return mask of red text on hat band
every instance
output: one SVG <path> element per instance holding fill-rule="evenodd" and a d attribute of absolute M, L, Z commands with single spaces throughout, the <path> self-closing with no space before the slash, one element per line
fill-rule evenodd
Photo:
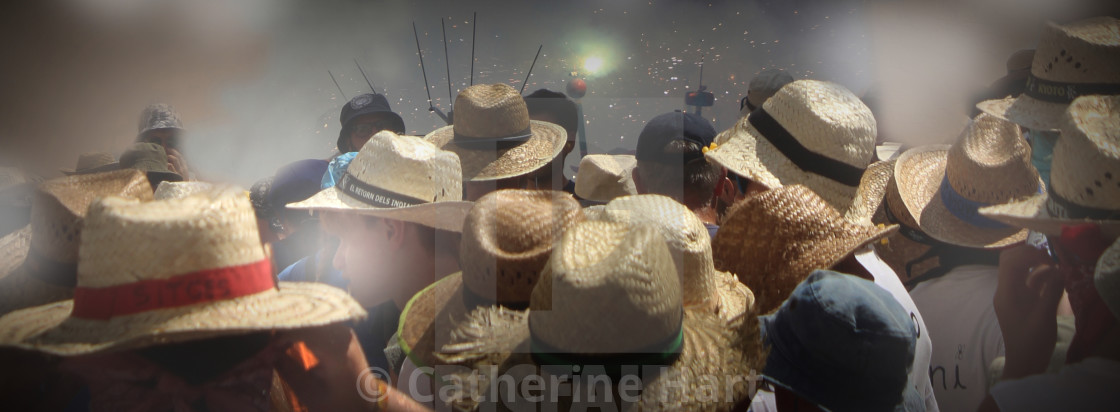
<path fill-rule="evenodd" d="M 101 320 L 153 310 L 179 307 L 201 303 L 227 300 L 261 292 L 275 287 L 268 259 L 244 265 L 209 270 L 176 276 L 164 279 L 154 279 L 104 288 L 79 287 L 75 289 L 72 317 Z"/>

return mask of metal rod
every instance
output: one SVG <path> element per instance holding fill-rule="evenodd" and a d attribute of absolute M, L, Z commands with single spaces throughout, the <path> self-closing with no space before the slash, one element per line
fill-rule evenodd
<path fill-rule="evenodd" d="M 434 107 L 432 104 L 432 100 L 430 94 L 430 87 L 428 81 L 426 77 L 426 72 L 423 60 L 422 52 L 419 44 L 417 32 L 415 22 L 413 22 L 414 36 L 416 43 L 422 71 L 425 84 L 425 89 L 427 96 L 427 100 L 429 104 L 429 110 L 434 112 Z"/>
<path fill-rule="evenodd" d="M 543 44 L 540 45 L 531 65 L 524 82 L 519 93 L 523 94 L 525 87 L 537 60 L 540 54 L 541 49 L 543 48 Z"/>
<path fill-rule="evenodd" d="M 470 85 L 473 86 L 473 80 L 475 56 L 475 47 L 477 28 L 477 12 L 474 11 L 472 21 L 472 46 L 471 55 L 470 78 Z"/>
<path fill-rule="evenodd" d="M 701 58 L 700 66 L 699 83 L 698 90 L 699 90 L 703 88 L 703 84 L 702 80 L 703 76 L 703 71 L 704 61 L 705 55 L 702 55 Z"/>
<path fill-rule="evenodd" d="M 449 96 L 449 106 L 453 112 L 453 105 L 454 97 L 452 93 L 452 85 L 451 87 L 452 80 L 450 74 L 450 66 L 449 61 L 446 34 L 444 19 L 445 18 L 441 18 L 441 26 L 443 33 L 443 43 L 445 51 L 445 63 L 447 71 L 448 90 Z"/>
<path fill-rule="evenodd" d="M 332 80 L 338 89 L 340 93 L 340 95 L 345 99 L 343 100 L 348 100 L 348 99 L 337 81 L 333 75 L 333 74 L 328 68 L 328 73 L 330 76 Z"/>
<path fill-rule="evenodd" d="M 370 88 L 372 93 L 376 94 L 377 92 L 374 86 L 364 71 L 364 70 L 355 57 L 354 61 L 361 73 L 367 84 Z"/>

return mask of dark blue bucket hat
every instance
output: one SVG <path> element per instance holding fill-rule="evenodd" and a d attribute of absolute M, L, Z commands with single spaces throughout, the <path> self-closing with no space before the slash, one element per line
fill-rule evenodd
<path fill-rule="evenodd" d="M 639 135 L 636 150 L 636 157 L 638 161 L 646 161 L 662 163 L 688 162 L 692 160 L 704 158 L 702 154 L 698 153 L 691 158 L 664 153 L 665 146 L 676 140 L 684 140 L 693 142 L 702 147 L 710 146 L 717 133 L 712 124 L 707 120 L 695 114 L 678 111 L 674 111 L 659 115 L 648 121 Z"/>
<path fill-rule="evenodd" d="M 341 108 L 340 121 L 342 127 L 336 145 L 340 153 L 355 152 L 361 148 L 350 148 L 348 136 L 352 121 L 361 116 L 374 113 L 387 113 L 394 123 L 390 130 L 398 134 L 405 134 L 405 127 L 403 119 L 396 113 L 391 110 L 387 99 L 383 94 L 367 93 L 356 96 Z"/>
<path fill-rule="evenodd" d="M 924 404 L 916 389 L 908 383 L 908 374 L 914 358 L 917 333 L 908 314 L 888 292 L 874 283 L 857 277 L 819 269 L 801 283 L 775 313 L 759 317 L 763 340 L 770 350 L 763 374 L 766 380 L 828 410 L 837 411 L 924 411 Z"/>

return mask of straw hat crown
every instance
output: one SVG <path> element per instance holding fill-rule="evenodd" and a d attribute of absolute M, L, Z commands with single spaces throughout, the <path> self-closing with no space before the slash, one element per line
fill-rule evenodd
<path fill-rule="evenodd" d="M 876 122 L 869 108 L 851 92 L 842 86 L 832 83 L 813 80 L 799 80 L 785 86 L 763 104 L 763 108 L 807 149 L 862 169 L 870 164 L 875 154 Z"/>
<path fill-rule="evenodd" d="M 635 353 L 654 344 L 668 340 L 681 332 L 683 311 L 680 281 L 667 247 L 656 229 L 646 225 L 627 226 L 622 224 L 588 220 L 573 227 L 565 234 L 532 295 L 529 318 L 529 327 L 534 340 L 568 353 L 590 354 L 601 353 Z"/>
<path fill-rule="evenodd" d="M 1031 73 L 1035 78 L 1076 83 L 1120 83 L 1120 76 L 1115 69 L 1120 66 L 1120 21 L 1112 17 L 1097 17 L 1064 25 L 1048 22 L 1044 28 L 1031 65 Z"/>
<path fill-rule="evenodd" d="M 218 190 L 213 196 L 193 196 L 171 201 L 155 201 L 146 203 L 115 197 L 106 198 L 90 205 L 90 216 L 87 220 L 78 268 L 78 287 L 100 288 L 147 279 L 160 279 L 217 268 L 237 266 L 264 260 L 265 256 L 257 234 L 255 217 L 246 196 L 236 188 L 229 187 Z"/>
<path fill-rule="evenodd" d="M 465 138 L 487 139 L 523 135 L 529 132 L 530 120 L 527 106 L 523 98 L 511 86 L 499 83 L 468 87 L 455 98 L 456 114 L 454 133 Z"/>
<path fill-rule="evenodd" d="M 76 175 L 47 181 L 42 183 L 34 195 L 31 216 L 32 238 L 32 248 L 44 256 L 59 262 L 77 262 L 79 243 L 85 217 L 89 206 L 96 198 L 111 195 L 137 199 L 143 201 L 152 200 L 152 191 L 149 183 L 143 172 L 132 169 L 85 175 Z"/>
<path fill-rule="evenodd" d="M 529 190 L 500 190 L 486 195 L 479 199 L 466 218 L 460 252 L 464 286 L 477 295 L 498 303 L 527 303 L 540 274 L 552 252 L 553 245 L 561 236 L 565 228 L 585 219 L 579 204 L 571 195 L 562 192 Z"/>
<path fill-rule="evenodd" d="M 1031 151 L 1018 126 L 987 114 L 980 114 L 963 132 L 958 144 L 951 147 L 946 158 L 945 174 L 950 185 L 965 198 L 980 203 L 994 204 L 1035 194 L 1039 191 L 1039 174 L 1030 161 Z"/>
<path fill-rule="evenodd" d="M 428 202 L 457 201 L 462 199 L 462 185 L 459 174 L 459 159 L 452 153 L 440 150 L 419 138 L 412 136 L 400 136 L 388 131 L 382 131 L 369 140 L 350 164 L 347 171 L 357 180 L 375 185 L 386 190 Z"/>
<path fill-rule="evenodd" d="M 632 175 L 637 163 L 635 155 L 620 155 L 592 154 L 584 157 L 580 162 L 575 181 L 575 194 L 584 199 L 599 202 L 608 202 L 617 197 L 638 194 Z"/>
<path fill-rule="evenodd" d="M 1119 210 L 1120 206 L 1120 96 L 1088 96 L 1074 101 L 1067 113 L 1065 126 L 1054 150 L 1051 174 L 1051 191 L 1075 204 L 1101 209 Z M 1109 220 L 1120 220 L 1119 216 Z"/>

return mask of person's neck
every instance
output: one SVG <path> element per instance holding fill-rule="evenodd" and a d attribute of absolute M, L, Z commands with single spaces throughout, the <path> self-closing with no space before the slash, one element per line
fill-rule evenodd
<path fill-rule="evenodd" d="M 715 208 L 709 205 L 710 206 L 703 206 L 692 210 L 693 212 L 703 223 L 707 224 L 718 225 L 718 214 Z"/>

